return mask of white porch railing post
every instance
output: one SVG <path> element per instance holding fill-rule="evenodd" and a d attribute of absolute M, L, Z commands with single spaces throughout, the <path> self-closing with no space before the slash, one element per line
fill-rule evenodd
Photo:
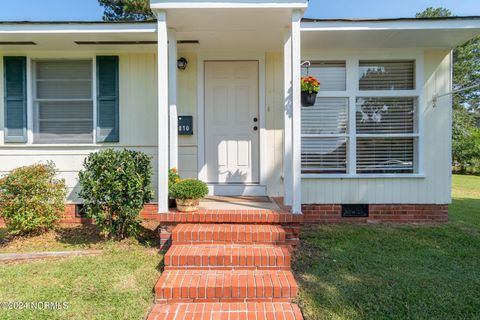
<path fill-rule="evenodd" d="M 301 35 L 300 28 L 301 19 L 303 14 L 302 11 L 296 10 L 292 13 L 292 28 L 291 32 L 292 52 L 292 152 L 293 156 L 292 161 L 292 213 L 301 213 L 301 91 L 300 83 L 301 77 L 301 44 L 300 39 Z"/>
<path fill-rule="evenodd" d="M 157 81 L 158 89 L 158 189 L 157 193 L 158 197 L 158 212 L 163 213 L 168 212 L 168 182 L 169 140 L 168 117 L 164 116 L 167 114 L 169 106 L 168 91 L 168 50 L 167 19 L 165 11 L 157 11 L 157 38 L 158 42 L 157 47 L 157 59 L 158 77 Z"/>
<path fill-rule="evenodd" d="M 178 168 L 178 127 L 177 104 L 177 46 L 176 31 L 170 28 L 168 31 L 168 59 L 169 81 L 169 168 Z"/>
<path fill-rule="evenodd" d="M 291 29 L 288 29 L 285 34 L 284 47 L 284 138 L 284 151 L 283 172 L 284 184 L 284 204 L 290 206 L 292 205 L 292 134 L 292 52 Z"/>

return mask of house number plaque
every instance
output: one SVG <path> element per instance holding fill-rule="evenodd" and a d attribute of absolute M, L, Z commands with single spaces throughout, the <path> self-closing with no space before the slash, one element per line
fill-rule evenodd
<path fill-rule="evenodd" d="M 193 135 L 193 116 L 179 116 L 178 119 L 178 134 L 181 135 Z"/>

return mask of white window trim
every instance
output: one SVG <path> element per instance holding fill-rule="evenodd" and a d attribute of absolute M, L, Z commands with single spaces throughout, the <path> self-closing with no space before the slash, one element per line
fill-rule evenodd
<path fill-rule="evenodd" d="M 100 144 L 96 142 L 97 104 L 97 88 L 96 65 L 96 55 L 75 55 L 71 57 L 66 57 L 62 55 L 46 55 L 41 54 L 37 55 L 27 55 L 27 135 L 27 142 L 24 144 L 18 145 L 19 148 L 27 146 L 28 147 L 48 148 L 81 147 L 99 147 L 118 146 L 118 143 L 102 143 Z M 93 141 L 86 143 L 34 143 L 34 103 L 39 100 L 35 98 L 35 83 L 36 79 L 34 62 L 42 60 L 92 60 L 92 89 L 93 111 Z"/>
<path fill-rule="evenodd" d="M 424 167 L 424 119 L 423 119 L 425 107 L 424 88 L 424 55 L 423 50 L 419 49 L 415 50 L 394 50 L 382 49 L 377 51 L 371 50 L 366 50 L 357 54 L 347 54 L 344 52 L 338 52 L 330 51 L 310 53 L 305 55 L 302 60 L 329 61 L 334 61 L 344 60 L 346 63 L 346 91 L 322 91 L 318 93 L 317 97 L 348 97 L 350 102 L 348 116 L 347 174 L 326 174 L 302 173 L 301 177 L 305 179 L 315 179 L 319 178 L 326 179 L 362 179 L 397 178 L 425 178 Z M 367 137 L 371 136 L 380 137 L 383 135 L 356 134 L 356 97 L 413 97 L 417 99 L 417 132 L 412 134 L 384 135 L 390 137 L 413 137 L 417 139 L 414 152 L 414 173 L 382 174 L 357 174 L 356 169 L 357 160 L 356 157 L 356 142 L 358 137 Z M 413 60 L 415 63 L 415 89 L 411 90 L 391 90 L 369 91 L 359 89 L 359 60 Z"/>

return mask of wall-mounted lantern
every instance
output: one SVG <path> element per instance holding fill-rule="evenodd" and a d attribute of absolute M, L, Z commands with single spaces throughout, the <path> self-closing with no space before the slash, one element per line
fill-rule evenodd
<path fill-rule="evenodd" d="M 177 60 L 177 68 L 180 70 L 185 70 L 187 66 L 188 62 L 184 57 L 182 57 Z"/>

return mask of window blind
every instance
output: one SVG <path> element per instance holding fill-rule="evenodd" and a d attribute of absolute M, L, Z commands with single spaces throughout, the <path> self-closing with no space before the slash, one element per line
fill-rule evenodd
<path fill-rule="evenodd" d="M 360 90 L 411 90 L 415 89 L 415 65 L 414 61 L 403 61 L 359 61 L 359 86 Z"/>
<path fill-rule="evenodd" d="M 356 98 L 356 123 L 357 133 L 364 134 L 403 134 L 414 133 L 415 129 L 416 99 L 412 97 L 390 98 L 384 96 L 379 98 Z"/>
<path fill-rule="evenodd" d="M 348 98 L 325 98 L 321 97 L 316 100 L 314 107 L 302 108 L 302 150 L 301 154 L 302 168 L 302 173 L 346 173 L 347 161 L 346 147 L 347 143 L 348 105 Z"/>
<path fill-rule="evenodd" d="M 414 173 L 414 138 L 373 138 L 357 138 L 357 173 L 363 174 L 374 173 Z"/>
<path fill-rule="evenodd" d="M 316 78 L 320 81 L 320 91 L 346 91 L 346 65 L 345 61 L 311 61 L 311 65 L 308 69 L 308 74 Z M 307 68 L 303 67 L 302 70 L 302 76 L 307 76 Z"/>
<path fill-rule="evenodd" d="M 302 151 L 301 155 L 302 169 L 302 173 L 314 173 L 318 174 L 327 173 L 346 173 L 347 162 L 346 155 L 346 151 L 347 137 L 334 137 L 330 138 L 316 137 L 302 137 Z"/>
<path fill-rule="evenodd" d="M 36 61 L 35 66 L 35 81 L 36 91 L 35 100 L 35 127 L 34 142 L 39 143 L 91 143 L 93 139 L 93 110 L 92 87 L 92 62 L 87 60 L 49 60 L 47 61 Z"/>
<path fill-rule="evenodd" d="M 389 97 L 376 97 L 374 98 L 357 98 L 356 103 L 357 153 L 357 171 L 359 174 L 372 173 L 414 173 L 414 145 L 417 138 L 415 121 L 416 117 L 416 98 L 410 97 L 391 98 Z"/>

